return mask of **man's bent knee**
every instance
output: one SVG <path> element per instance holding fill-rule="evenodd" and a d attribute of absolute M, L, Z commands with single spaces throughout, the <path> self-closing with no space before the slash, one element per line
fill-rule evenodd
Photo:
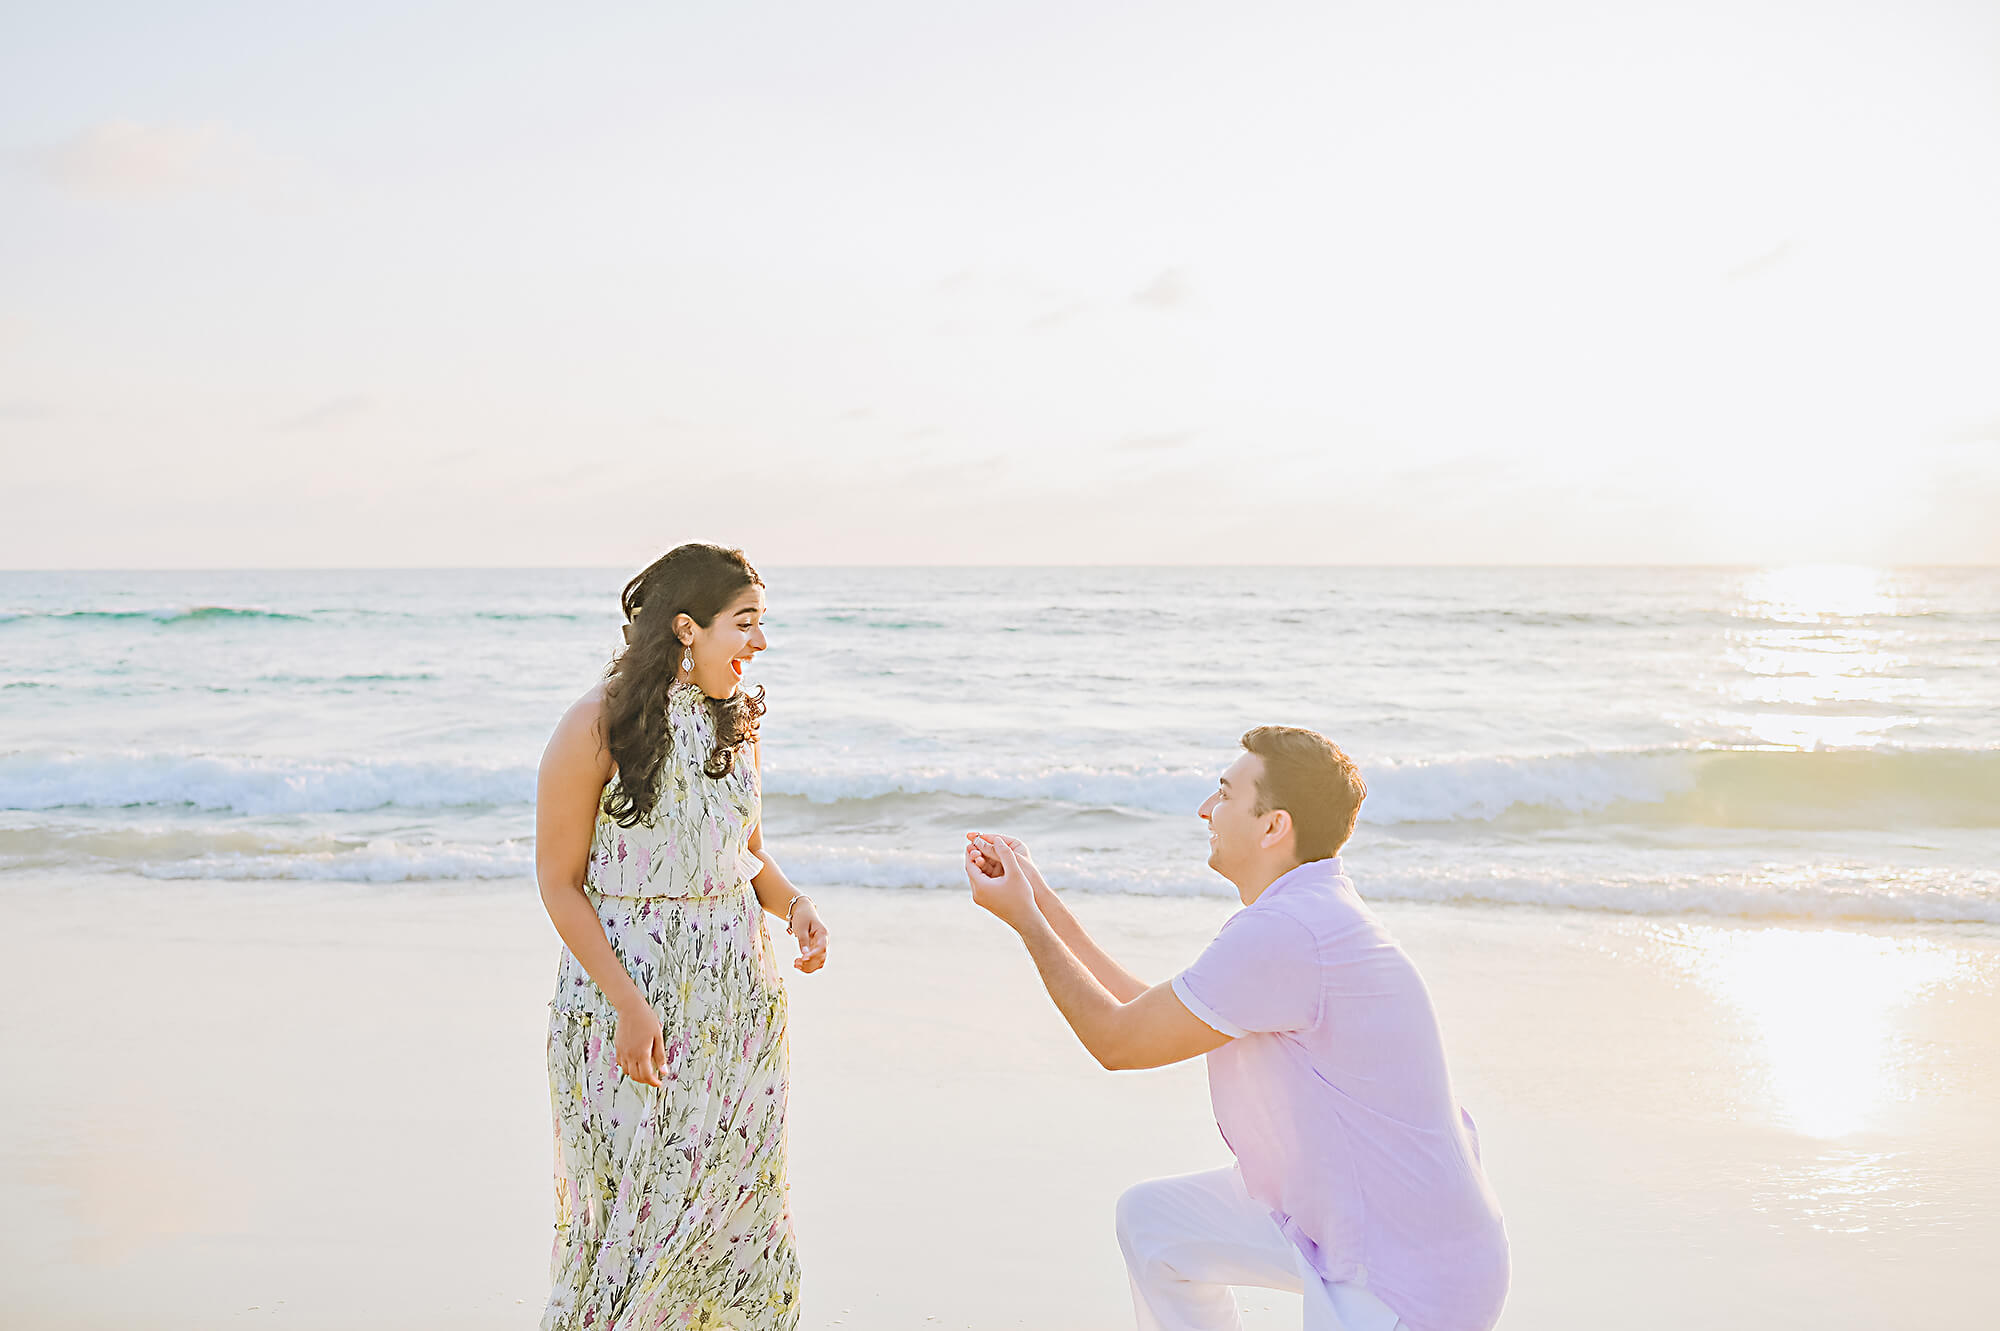
<path fill-rule="evenodd" d="M 1149 1180 L 1132 1185 L 1119 1196 L 1115 1209 L 1115 1228 L 1121 1248 L 1131 1262 L 1135 1256 L 1135 1245 L 1157 1227 L 1154 1222 L 1159 1214 L 1162 1196 L 1167 1190 L 1167 1180 Z"/>
<path fill-rule="evenodd" d="M 1117 1199 L 1114 1210 L 1115 1229 L 1122 1247 L 1129 1244 L 1144 1209 L 1144 1191 L 1149 1185 L 1141 1183 L 1127 1188 Z"/>

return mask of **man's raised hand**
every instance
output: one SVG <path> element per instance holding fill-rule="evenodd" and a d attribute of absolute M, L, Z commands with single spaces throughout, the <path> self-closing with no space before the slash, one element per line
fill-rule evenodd
<path fill-rule="evenodd" d="M 968 833 L 966 868 L 975 903 L 1018 930 L 1037 912 L 1034 883 L 1010 839 Z"/>
<path fill-rule="evenodd" d="M 1024 842 L 1014 837 L 998 834 L 967 831 L 968 842 L 976 846 L 982 842 L 998 842 L 1010 848 L 1035 891 L 1038 901 L 1051 890 Z M 1002 872 L 1000 861 L 981 852 L 984 871 L 990 876 L 996 876 Z"/>

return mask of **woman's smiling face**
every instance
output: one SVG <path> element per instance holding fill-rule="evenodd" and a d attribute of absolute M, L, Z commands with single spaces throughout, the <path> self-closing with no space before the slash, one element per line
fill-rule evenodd
<path fill-rule="evenodd" d="M 711 698 L 727 698 L 737 690 L 750 660 L 767 646 L 762 625 L 765 612 L 764 588 L 752 583 L 736 595 L 705 629 L 689 616 L 678 616 L 679 635 L 694 657 L 692 674 L 677 671 L 681 678 L 689 680 Z"/>

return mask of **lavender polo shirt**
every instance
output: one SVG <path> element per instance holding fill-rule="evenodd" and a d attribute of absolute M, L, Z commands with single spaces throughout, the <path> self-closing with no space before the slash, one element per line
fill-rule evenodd
<path fill-rule="evenodd" d="M 1324 1279 L 1364 1286 L 1414 1331 L 1488 1331 L 1499 1315 L 1509 1281 L 1508 1245 L 1499 1207 L 1481 1168 L 1472 1122 L 1453 1098 L 1435 1011 L 1416 968 L 1357 894 L 1335 858 L 1305 863 L 1276 880 L 1250 905 L 1233 914 L 1197 961 L 1171 983 L 1190 1012 L 1232 1040 L 1207 1056 L 1213 1111 L 1252 1197 L 1269 1206 L 1281 1227 Z"/>

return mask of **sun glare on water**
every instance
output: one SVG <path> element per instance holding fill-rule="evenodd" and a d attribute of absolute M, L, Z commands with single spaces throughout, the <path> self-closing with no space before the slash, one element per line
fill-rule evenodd
<path fill-rule="evenodd" d="M 1887 571 L 1859 565 L 1805 565 L 1760 570 L 1746 577 L 1741 594 L 1750 611 L 1761 618 L 1781 622 L 1811 624 L 1895 613 L 1899 603 Z"/>
<path fill-rule="evenodd" d="M 1897 614 L 1901 603 L 1889 572 L 1861 566 L 1805 566 L 1758 571 L 1743 580 L 1737 613 L 1756 627 L 1731 635 L 1730 662 L 1741 672 L 1729 687 L 1733 703 L 1746 709 L 1738 718 L 1755 744 L 1804 749 L 1861 747 L 1877 743 L 1906 719 L 1895 714 L 1923 691 L 1922 682 L 1895 677 L 1908 660 L 1892 649 L 1898 636 L 1867 621 Z"/>
<path fill-rule="evenodd" d="M 1876 1127 L 1886 1107 L 1911 1093 L 1910 1069 L 1898 1052 L 1898 1019 L 1907 1007 L 1932 989 L 1959 979 L 1966 965 L 1955 953 L 1928 942 L 1830 930 L 1735 930 L 1686 927 L 1671 939 L 1676 961 L 1702 985 L 1744 1016 L 1756 1036 L 1762 1059 L 1757 1081 L 1775 1117 L 1804 1136 L 1832 1140 Z"/>

